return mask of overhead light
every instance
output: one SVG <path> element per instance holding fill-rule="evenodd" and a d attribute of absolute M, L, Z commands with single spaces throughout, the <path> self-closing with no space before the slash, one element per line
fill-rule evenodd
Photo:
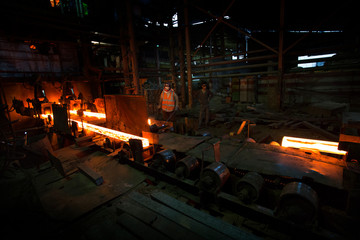
<path fill-rule="evenodd" d="M 298 56 L 298 61 L 310 60 L 315 59 L 319 59 L 330 58 L 337 54 L 336 53 L 332 53 L 330 54 L 312 55 L 308 55 Z M 324 60 L 322 61 L 303 63 L 299 62 L 297 66 L 301 68 L 306 68 L 321 67 L 325 65 L 325 61 Z"/>
<path fill-rule="evenodd" d="M 204 21 L 201 21 L 197 22 L 191 24 L 193 25 L 199 25 L 205 23 Z"/>
<path fill-rule="evenodd" d="M 330 54 L 313 55 L 308 55 L 300 56 L 299 55 L 298 60 L 307 60 L 312 59 L 327 58 L 334 57 L 332 56 L 336 55 L 336 53 L 332 53 Z"/>

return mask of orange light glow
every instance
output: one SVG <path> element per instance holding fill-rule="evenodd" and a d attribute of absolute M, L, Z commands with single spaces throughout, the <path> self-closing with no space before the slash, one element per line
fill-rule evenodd
<path fill-rule="evenodd" d="M 102 113 L 94 112 L 89 112 L 85 111 L 83 112 L 84 116 L 91 117 L 97 117 L 98 119 L 102 119 L 106 118 L 106 114 Z M 75 110 L 70 110 L 70 114 L 75 115 L 77 115 L 77 111 Z"/>
<path fill-rule="evenodd" d="M 53 118 L 53 114 L 46 114 L 42 114 L 39 116 L 43 119 L 49 118 L 47 117 L 50 115 L 51 117 L 52 118 Z"/>
<path fill-rule="evenodd" d="M 151 120 L 152 119 L 148 118 L 148 123 L 149 127 L 151 124 Z"/>
<path fill-rule="evenodd" d="M 130 138 L 131 139 L 140 139 L 142 142 L 143 147 L 148 147 L 149 145 L 149 141 L 148 139 L 122 132 L 107 128 L 87 123 L 79 121 L 73 119 L 69 119 L 72 121 L 77 122 L 79 127 L 82 128 L 82 124 L 86 130 L 98 133 L 109 137 L 128 142 Z M 53 118 L 53 114 L 41 114 L 41 118 L 46 119 L 49 115 Z"/>
<path fill-rule="evenodd" d="M 290 147 L 302 149 L 306 149 L 317 150 L 321 152 L 331 153 L 341 155 L 346 155 L 347 153 L 346 151 L 338 150 L 338 146 L 339 144 L 338 142 L 334 142 L 318 140 L 311 139 L 299 138 L 284 136 L 282 140 L 281 146 L 286 147 Z"/>
<path fill-rule="evenodd" d="M 127 142 L 131 139 L 140 139 L 142 142 L 143 147 L 148 147 L 149 145 L 149 141 L 148 139 L 133 135 L 115 130 L 99 126 L 79 121 L 71 119 L 71 121 L 77 122 L 78 123 L 80 128 L 82 127 L 82 123 L 86 130 L 98 133 L 113 138 L 123 141 L 127 141 Z"/>

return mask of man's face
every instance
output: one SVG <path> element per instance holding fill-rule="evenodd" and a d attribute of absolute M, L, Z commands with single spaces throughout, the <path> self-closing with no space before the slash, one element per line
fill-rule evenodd
<path fill-rule="evenodd" d="M 169 84 L 165 84 L 164 88 L 167 92 L 168 90 L 169 92 L 170 88 Z"/>
<path fill-rule="evenodd" d="M 206 85 L 204 83 L 202 86 L 202 89 L 206 89 Z"/>

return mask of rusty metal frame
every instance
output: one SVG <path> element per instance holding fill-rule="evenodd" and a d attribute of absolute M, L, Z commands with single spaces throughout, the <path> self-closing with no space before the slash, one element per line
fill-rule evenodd
<path fill-rule="evenodd" d="M 202 47 L 205 42 L 210 36 L 215 29 L 224 17 L 225 15 L 232 6 L 235 1 L 236 0 L 232 0 L 232 1 L 228 6 L 223 13 L 221 17 L 217 18 L 217 20 L 214 26 L 213 27 L 206 36 L 201 43 L 199 48 L 194 52 L 193 56 L 194 58 L 201 47 Z"/>
<path fill-rule="evenodd" d="M 247 36 L 252 39 L 252 40 L 265 47 L 271 51 L 277 54 L 278 54 L 278 51 L 275 49 L 271 47 L 266 44 L 255 38 L 250 34 L 238 28 L 227 22 L 221 17 L 220 18 L 216 16 L 202 8 L 198 6 L 194 5 L 191 5 L 200 11 L 206 14 L 207 14 L 215 19 L 219 22 L 223 22 L 222 23 Z"/>

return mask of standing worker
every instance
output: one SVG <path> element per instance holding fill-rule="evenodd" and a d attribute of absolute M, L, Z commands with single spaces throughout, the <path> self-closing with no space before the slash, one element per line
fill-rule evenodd
<path fill-rule="evenodd" d="M 207 88 L 207 84 L 203 82 L 202 87 L 202 88 L 198 94 L 197 98 L 200 104 L 199 120 L 199 124 L 198 127 L 201 128 L 202 123 L 204 116 L 205 118 L 205 127 L 208 127 L 209 119 L 209 104 L 210 100 L 213 96 L 213 93 Z"/>
<path fill-rule="evenodd" d="M 175 112 L 178 108 L 178 97 L 174 90 L 171 87 L 169 83 L 165 83 L 164 88 L 164 89 L 160 95 L 160 99 L 158 109 L 162 109 L 163 119 L 163 120 L 168 121 L 173 121 L 175 113 Z"/>

